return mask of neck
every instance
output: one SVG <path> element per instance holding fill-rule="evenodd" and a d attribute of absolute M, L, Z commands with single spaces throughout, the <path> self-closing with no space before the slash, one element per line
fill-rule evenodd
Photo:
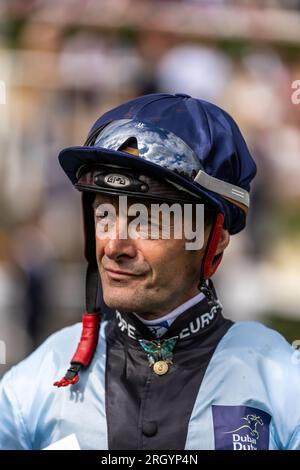
<path fill-rule="evenodd" d="M 138 314 L 134 313 L 142 322 L 149 325 L 154 324 L 157 322 L 169 320 L 172 321 L 183 312 L 185 311 L 202 300 L 205 294 L 197 292 L 197 294 L 179 305 L 170 311 L 169 311 L 164 314 L 157 316 L 152 317 L 147 315 Z"/>
<path fill-rule="evenodd" d="M 222 311 L 222 306 L 215 296 L 215 300 L 213 304 L 209 301 L 206 293 L 202 292 L 180 305 L 163 317 L 157 320 L 145 320 L 141 318 L 136 314 L 129 311 L 120 312 L 116 310 L 116 323 L 118 328 L 113 331 L 120 331 L 122 339 L 127 337 L 130 341 L 145 339 L 151 340 L 155 339 L 159 340 L 179 336 L 181 340 L 189 340 L 192 336 L 196 338 L 204 333 L 215 322 L 217 317 L 224 318 L 218 314 Z"/>
<path fill-rule="evenodd" d="M 198 288 L 188 294 L 172 302 L 168 303 L 169 308 L 168 309 L 164 308 L 159 309 L 155 311 L 137 312 L 140 319 L 147 321 L 151 321 L 158 320 L 164 317 L 175 310 L 175 309 L 179 308 L 198 296 L 200 293 L 198 289 Z"/>

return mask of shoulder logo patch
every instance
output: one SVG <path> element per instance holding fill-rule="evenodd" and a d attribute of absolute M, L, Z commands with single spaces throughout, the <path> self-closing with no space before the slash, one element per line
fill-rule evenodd
<path fill-rule="evenodd" d="M 267 413 L 261 410 L 255 408 L 244 406 L 229 406 L 213 405 L 212 409 L 214 429 L 215 447 L 216 450 L 267 450 L 269 447 L 269 427 L 271 416 Z"/>

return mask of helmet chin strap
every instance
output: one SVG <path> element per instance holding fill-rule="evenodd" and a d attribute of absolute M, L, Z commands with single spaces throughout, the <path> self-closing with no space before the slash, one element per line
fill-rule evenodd
<path fill-rule="evenodd" d="M 97 303 L 97 295 L 99 287 L 99 279 L 98 268 L 96 259 L 95 244 L 95 233 L 94 216 L 92 206 L 94 196 L 90 193 L 82 193 L 82 203 L 85 233 L 84 232 L 85 244 L 85 254 L 88 264 L 86 278 L 86 312 L 82 316 L 82 330 L 81 337 L 74 355 L 71 360 L 70 366 L 63 378 L 52 384 L 57 387 L 64 387 L 70 385 L 76 384 L 80 378 L 79 373 L 82 368 L 87 368 L 92 360 L 98 343 L 99 335 L 99 331 L 101 320 L 101 313 Z M 88 244 L 86 240 L 92 240 L 93 244 Z"/>
<path fill-rule="evenodd" d="M 205 252 L 203 259 L 202 266 L 201 279 L 205 280 L 211 278 L 217 269 L 222 259 L 223 252 L 216 255 L 216 251 L 219 243 L 223 228 L 224 220 L 224 216 L 222 213 L 218 213 L 213 224 L 207 244 Z"/>
<path fill-rule="evenodd" d="M 100 312 L 96 305 L 97 286 L 99 285 L 98 280 L 98 269 L 89 264 L 88 266 L 86 284 L 87 310 L 92 313 L 86 313 L 82 315 L 82 330 L 81 337 L 74 355 L 71 360 L 70 367 L 64 377 L 54 383 L 54 386 L 61 387 L 72 385 L 78 382 L 80 378 L 79 373 L 82 368 L 87 368 L 92 360 L 98 343 L 101 318 Z M 89 303 L 90 305 L 90 309 L 88 309 Z"/>
<path fill-rule="evenodd" d="M 75 353 L 72 358 L 70 366 L 63 378 L 53 384 L 55 387 L 63 387 L 75 384 L 79 381 L 80 377 L 79 373 L 82 368 L 87 368 L 91 362 L 98 344 L 100 323 L 101 323 L 101 313 L 97 305 L 97 294 L 99 286 L 98 268 L 96 260 L 95 245 L 95 234 L 94 217 L 92 207 L 92 196 L 88 193 L 82 193 L 82 202 L 85 232 L 85 240 L 94 240 L 92 246 L 85 243 L 85 254 L 88 264 L 86 279 L 86 305 L 87 313 L 83 314 L 82 319 L 82 334 Z M 213 224 L 203 259 L 201 271 L 201 280 L 199 284 L 199 289 L 206 296 L 210 309 L 218 304 L 215 291 L 210 277 L 214 274 L 221 261 L 223 253 L 216 255 L 216 251 L 220 238 L 223 227 L 224 217 L 223 213 L 218 213 Z"/>
<path fill-rule="evenodd" d="M 218 213 L 214 221 L 213 226 L 210 232 L 209 238 L 206 247 L 205 252 L 202 263 L 200 281 L 198 287 L 201 292 L 203 292 L 207 299 L 208 303 L 211 308 L 217 304 L 217 298 L 215 290 L 212 282 L 210 278 L 216 271 L 221 261 L 223 256 L 223 252 L 216 255 L 216 251 L 219 243 L 222 232 L 224 221 L 224 216 L 222 213 Z"/>

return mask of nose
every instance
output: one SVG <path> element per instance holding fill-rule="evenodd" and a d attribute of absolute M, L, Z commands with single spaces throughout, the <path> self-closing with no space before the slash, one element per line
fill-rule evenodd
<path fill-rule="evenodd" d="M 116 225 L 116 230 L 113 237 L 107 239 L 104 248 L 104 254 L 111 259 L 120 261 L 123 258 L 133 258 L 137 256 L 137 251 L 134 240 L 129 237 L 127 231 L 127 220 L 125 221 L 118 217 L 118 222 Z"/>
<path fill-rule="evenodd" d="M 118 261 L 123 258 L 133 258 L 137 255 L 136 249 L 133 243 L 130 239 L 125 240 L 118 237 L 114 239 L 109 239 L 106 243 L 104 249 L 104 254 L 111 259 Z"/>

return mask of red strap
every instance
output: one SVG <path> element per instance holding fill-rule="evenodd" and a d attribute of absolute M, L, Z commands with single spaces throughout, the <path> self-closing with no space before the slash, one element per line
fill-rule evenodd
<path fill-rule="evenodd" d="M 203 261 L 203 279 L 205 280 L 210 278 L 215 272 L 222 259 L 223 253 L 220 253 L 216 258 L 216 251 L 223 227 L 224 220 L 224 216 L 222 213 L 218 213 L 214 226 L 213 231 L 208 244 L 204 260 Z"/>
<path fill-rule="evenodd" d="M 64 377 L 58 381 L 54 382 L 54 384 L 53 385 L 57 387 L 64 387 L 70 385 L 76 384 L 79 380 L 79 375 L 77 375 L 72 379 L 65 379 Z"/>
<path fill-rule="evenodd" d="M 93 356 L 98 342 L 99 328 L 101 319 L 99 314 L 89 314 L 87 313 L 82 315 L 82 332 L 80 340 L 78 344 L 77 349 L 70 363 L 79 363 L 86 367 L 88 366 Z"/>

